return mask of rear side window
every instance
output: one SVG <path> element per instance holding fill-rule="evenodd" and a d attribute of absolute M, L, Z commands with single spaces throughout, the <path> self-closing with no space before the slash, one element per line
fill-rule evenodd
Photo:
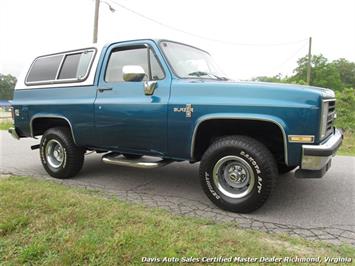
<path fill-rule="evenodd" d="M 34 82 L 41 81 L 54 80 L 56 77 L 57 72 L 61 62 L 63 55 L 58 55 L 54 56 L 51 56 L 39 58 L 33 64 L 29 74 L 27 78 L 27 82 Z"/>
<path fill-rule="evenodd" d="M 85 75 L 88 69 L 89 64 L 92 57 L 93 51 L 88 51 L 90 52 L 85 52 L 81 53 L 73 54 L 66 55 L 59 75 L 59 79 L 81 79 L 86 76 Z"/>
<path fill-rule="evenodd" d="M 30 85 L 51 83 L 74 82 L 79 82 L 85 80 L 88 74 L 94 57 L 95 52 L 94 48 L 89 50 L 79 51 L 64 53 L 53 55 L 40 57 L 35 60 L 31 67 L 26 79 L 26 84 Z"/>

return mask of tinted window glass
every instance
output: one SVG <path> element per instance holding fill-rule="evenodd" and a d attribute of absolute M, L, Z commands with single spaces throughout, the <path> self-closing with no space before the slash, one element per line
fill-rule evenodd
<path fill-rule="evenodd" d="M 123 66 L 128 65 L 138 65 L 142 67 L 147 75 L 143 80 L 147 80 L 150 76 L 152 80 L 157 80 L 164 79 L 165 75 L 153 51 L 151 49 L 149 52 L 149 62 L 148 59 L 148 48 L 144 47 L 134 48 L 123 50 L 116 50 L 111 53 L 110 57 L 106 71 L 105 77 L 105 81 L 110 82 L 119 82 L 123 81 L 123 77 L 122 70 Z M 150 61 L 150 70 L 148 65 Z M 151 71 L 151 73 L 148 72 Z"/>
<path fill-rule="evenodd" d="M 74 79 L 81 80 L 85 77 L 88 72 L 94 54 L 94 50 L 86 50 L 88 51 L 83 51 L 65 54 L 65 53 L 57 55 L 40 57 L 35 60 L 31 68 L 27 78 L 25 82 L 39 82 L 44 81 L 51 82 L 55 81 L 59 83 L 61 80 Z M 59 76 L 56 76 L 59 69 L 60 69 Z"/>
<path fill-rule="evenodd" d="M 86 52 L 74 54 L 70 54 L 65 57 L 59 76 L 59 79 L 80 79 L 84 77 L 87 72 L 89 65 L 93 53 L 91 50 L 90 52 Z"/>
<path fill-rule="evenodd" d="M 152 80 L 159 80 L 164 79 L 164 73 L 153 51 L 150 51 L 150 60 L 151 68 L 152 76 L 151 74 Z"/>
<path fill-rule="evenodd" d="M 167 58 L 169 63 L 178 77 L 191 79 L 189 78 L 225 79 L 223 72 L 221 72 L 211 56 L 206 52 L 197 48 L 182 44 L 178 43 L 170 42 L 161 42 L 161 46 Z"/>
<path fill-rule="evenodd" d="M 94 51 L 90 51 L 82 53 L 77 70 L 77 74 L 76 77 L 80 78 L 84 77 L 87 73 L 90 66 L 91 59 L 94 54 Z"/>
<path fill-rule="evenodd" d="M 45 81 L 50 80 L 54 80 L 63 56 L 64 55 L 55 55 L 57 56 L 52 56 L 39 58 L 35 61 L 29 73 L 27 78 L 27 82 Z"/>
<path fill-rule="evenodd" d="M 122 50 L 113 51 L 110 56 L 105 76 L 105 81 L 110 82 L 118 82 L 123 81 L 123 77 L 122 70 L 123 66 L 128 65 L 138 65 L 142 67 L 147 74 L 148 71 L 147 48 L 140 48 L 136 49 Z"/>
<path fill-rule="evenodd" d="M 82 54 L 72 54 L 66 56 L 60 72 L 59 79 L 69 79 L 76 78 L 77 76 L 77 71 L 79 62 L 81 55 Z"/>

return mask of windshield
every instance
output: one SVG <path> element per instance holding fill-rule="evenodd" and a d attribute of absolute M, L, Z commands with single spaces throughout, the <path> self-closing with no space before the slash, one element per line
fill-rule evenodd
<path fill-rule="evenodd" d="M 227 80 L 214 62 L 211 56 L 206 52 L 202 50 L 186 45 L 173 42 L 163 41 L 165 42 L 161 42 L 161 46 L 168 60 L 176 75 L 181 78 L 202 78 L 222 80 Z"/>

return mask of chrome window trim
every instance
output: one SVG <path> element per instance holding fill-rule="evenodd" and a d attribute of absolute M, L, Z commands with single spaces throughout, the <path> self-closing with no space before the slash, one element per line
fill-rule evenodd
<path fill-rule="evenodd" d="M 65 60 L 67 55 L 65 54 L 63 54 L 61 61 L 57 70 L 56 77 L 55 75 L 55 80 L 58 80 L 60 72 L 61 72 L 63 65 L 63 64 Z"/>
<path fill-rule="evenodd" d="M 36 62 L 40 59 L 44 58 L 48 58 L 57 56 L 61 56 L 63 58 L 61 58 L 59 66 L 56 73 L 54 81 L 56 78 L 58 73 L 58 69 L 60 69 L 60 67 L 63 61 L 64 56 L 65 55 L 61 53 L 57 53 L 55 54 L 46 55 L 42 56 L 39 56 L 35 58 L 30 66 L 30 67 L 26 75 L 25 80 L 25 84 L 29 86 L 39 84 L 47 84 L 52 82 L 53 80 L 34 81 L 27 81 L 29 77 L 29 75 Z"/>
<path fill-rule="evenodd" d="M 30 134 L 32 138 L 37 138 L 34 136 L 33 129 L 33 122 L 35 119 L 42 118 L 57 118 L 65 120 L 69 125 L 73 140 L 76 145 L 78 143 L 76 142 L 73 130 L 72 125 L 69 119 L 64 116 L 59 115 L 47 114 L 38 114 L 40 115 L 36 115 L 32 116 L 31 120 L 30 121 Z"/>
<path fill-rule="evenodd" d="M 88 77 L 92 67 L 92 65 L 97 53 L 97 49 L 93 47 L 91 48 L 87 48 L 75 50 L 46 55 L 40 56 L 34 59 L 26 75 L 24 83 L 28 86 L 40 85 L 53 84 L 72 83 L 73 82 L 81 82 L 85 81 Z M 92 50 L 93 54 L 91 58 L 87 69 L 85 75 L 81 78 L 62 79 L 58 79 L 59 77 L 60 72 L 63 66 L 66 56 L 74 54 L 89 52 L 91 52 Z M 61 61 L 57 70 L 55 79 L 51 80 L 36 81 L 32 81 L 28 82 L 27 80 L 30 73 L 34 65 L 37 60 L 43 58 L 52 57 L 54 56 L 62 56 L 62 57 Z"/>
<path fill-rule="evenodd" d="M 288 154 L 287 141 L 287 137 L 284 129 L 282 125 L 276 121 L 272 120 L 273 119 L 261 118 L 239 117 L 234 117 L 223 116 L 219 117 L 208 117 L 198 122 L 195 127 L 193 132 L 191 144 L 191 152 L 190 156 L 192 160 L 194 157 L 195 142 L 196 134 L 197 130 L 202 122 L 204 122 L 208 120 L 225 119 L 240 120 L 249 120 L 260 121 L 269 122 L 274 124 L 278 126 L 282 132 L 284 145 L 284 150 L 285 164 L 288 165 Z"/>

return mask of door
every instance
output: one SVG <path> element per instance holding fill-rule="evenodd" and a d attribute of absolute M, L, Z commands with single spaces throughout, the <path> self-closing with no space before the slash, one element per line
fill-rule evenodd
<path fill-rule="evenodd" d="M 145 154 L 156 155 L 162 155 L 166 153 L 167 147 L 167 105 L 170 93 L 171 76 L 167 68 L 159 62 L 163 62 L 160 53 L 153 42 L 148 41 L 146 42 L 133 42 L 129 43 L 112 45 L 107 51 L 103 63 L 103 68 L 100 75 L 97 96 L 95 103 L 95 127 L 98 145 L 109 150 L 114 150 L 124 152 L 141 152 Z M 146 74 L 143 81 L 124 81 L 122 68 L 125 66 L 141 66 Z M 144 91 L 144 86 L 147 81 L 156 81 L 156 89 L 152 95 L 146 95 Z"/>

